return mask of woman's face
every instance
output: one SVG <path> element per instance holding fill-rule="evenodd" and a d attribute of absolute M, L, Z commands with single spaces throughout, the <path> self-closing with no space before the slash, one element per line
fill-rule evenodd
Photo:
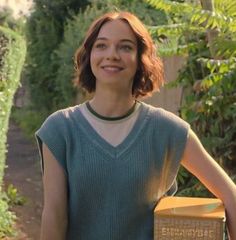
<path fill-rule="evenodd" d="M 113 20 L 104 24 L 100 30 L 91 50 L 90 63 L 92 71 L 96 79 L 96 89 L 99 83 L 102 86 L 109 86 L 118 88 L 124 90 L 132 91 L 132 87 L 133 79 L 137 69 L 138 56 L 137 49 L 137 40 L 132 30 L 128 24 L 121 20 Z"/>

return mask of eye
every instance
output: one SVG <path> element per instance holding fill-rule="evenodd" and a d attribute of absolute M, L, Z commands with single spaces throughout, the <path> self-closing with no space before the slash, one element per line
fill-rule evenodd
<path fill-rule="evenodd" d="M 100 49 L 105 49 L 106 48 L 106 44 L 102 43 L 97 43 L 96 45 L 95 43 L 95 48 Z"/>
<path fill-rule="evenodd" d="M 121 45 L 120 48 L 125 51 L 131 51 L 133 48 L 129 45 Z"/>

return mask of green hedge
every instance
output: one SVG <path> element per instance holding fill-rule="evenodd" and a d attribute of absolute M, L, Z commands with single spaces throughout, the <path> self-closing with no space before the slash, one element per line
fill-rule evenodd
<path fill-rule="evenodd" d="M 9 117 L 12 105 L 13 97 L 16 90 L 19 85 L 20 76 L 24 61 L 26 53 L 26 47 L 25 40 L 20 36 L 16 33 L 6 28 L 0 27 L 0 36 L 1 40 L 0 51 L 1 56 L 0 69 L 0 137 L 1 135 L 0 142 L 0 185 L 2 184 L 2 180 L 5 166 L 6 144 L 6 133 L 7 135 Z"/>
<path fill-rule="evenodd" d="M 8 205 L 3 196 L 2 190 L 4 170 L 5 169 L 6 147 L 7 134 L 9 118 L 11 110 L 14 94 L 16 90 L 19 85 L 20 80 L 20 76 L 24 61 L 26 53 L 26 45 L 25 41 L 21 36 L 9 29 L 0 26 L 0 137 L 0 201 L 0 238 L 11 235 L 13 232 L 12 224 L 13 226 L 14 215 L 8 211 Z"/>

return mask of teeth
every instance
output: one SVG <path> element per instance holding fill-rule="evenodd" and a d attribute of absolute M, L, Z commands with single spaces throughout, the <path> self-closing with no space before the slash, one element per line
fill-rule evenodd
<path fill-rule="evenodd" d="M 112 71 L 118 71 L 122 69 L 118 67 L 117 67 L 104 67 L 105 70 Z"/>

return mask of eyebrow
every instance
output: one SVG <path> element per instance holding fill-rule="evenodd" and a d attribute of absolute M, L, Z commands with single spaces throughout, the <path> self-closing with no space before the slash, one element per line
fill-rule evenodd
<path fill-rule="evenodd" d="M 121 39 L 120 42 L 129 42 L 133 44 L 134 45 L 136 45 L 135 42 L 129 39 Z M 107 42 L 108 38 L 103 37 L 99 37 L 95 39 L 97 40 L 95 41 L 102 40 L 106 40 Z"/>

